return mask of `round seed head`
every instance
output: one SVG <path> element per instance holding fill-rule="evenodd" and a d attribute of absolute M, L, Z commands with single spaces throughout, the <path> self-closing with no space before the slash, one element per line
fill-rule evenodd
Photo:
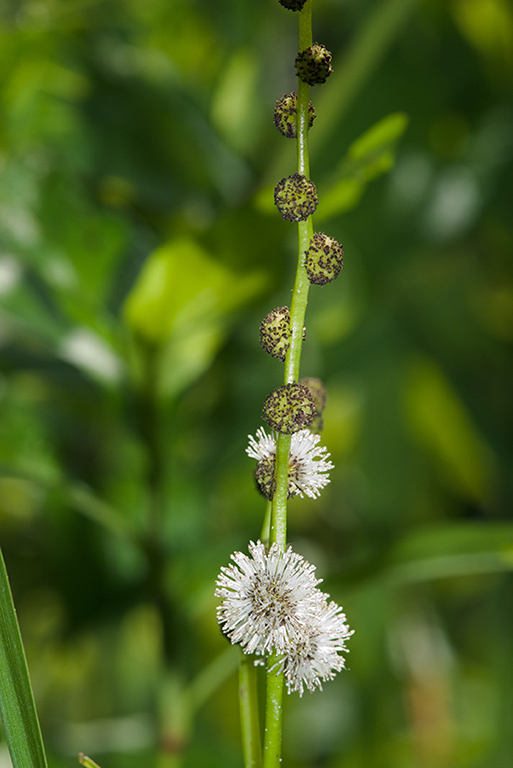
<path fill-rule="evenodd" d="M 318 413 L 323 413 L 326 403 L 326 388 L 322 380 L 316 377 L 304 377 L 298 382 L 301 384 L 308 387 L 313 398 Z"/>
<path fill-rule="evenodd" d="M 274 114 L 274 124 L 281 134 L 287 138 L 296 138 L 296 124 L 297 102 L 297 93 L 291 93 L 280 98 L 276 103 Z M 315 111 L 313 105 L 309 101 L 308 112 L 309 116 L 308 123 L 308 127 L 311 128 L 315 117 Z"/>
<path fill-rule="evenodd" d="M 305 4 L 306 0 L 278 0 L 281 5 L 285 8 L 294 11 L 300 11 Z"/>
<path fill-rule="evenodd" d="M 323 285 L 334 280 L 337 277 L 343 266 L 343 250 L 341 245 L 333 238 L 321 233 L 315 233 L 311 239 L 309 247 L 305 253 L 304 264 L 310 284 Z"/>
<path fill-rule="evenodd" d="M 303 175 L 297 172 L 292 175 L 281 180 L 276 186 L 274 192 L 274 201 L 280 213 L 283 218 L 292 222 L 306 221 L 310 215 L 314 213 L 317 207 L 318 201 L 316 187 L 312 182 Z"/>
<path fill-rule="evenodd" d="M 323 427 L 323 413 L 326 402 L 326 389 L 324 384 L 319 378 L 313 377 L 308 377 L 300 379 L 299 383 L 307 386 L 313 398 L 316 408 L 316 414 L 309 426 L 309 430 L 314 434 L 321 434 Z"/>
<path fill-rule="evenodd" d="M 276 482 L 274 476 L 275 458 L 274 454 L 263 458 L 258 463 L 254 473 L 257 488 L 266 499 L 272 500 L 276 486 Z"/>
<path fill-rule="evenodd" d="M 260 343 L 263 349 L 272 356 L 280 360 L 284 361 L 290 344 L 291 333 L 290 322 L 290 313 L 288 307 L 279 307 L 272 310 L 262 321 L 260 327 Z"/>
<path fill-rule="evenodd" d="M 324 83 L 333 70 L 331 65 L 332 59 L 331 53 L 321 44 L 316 43 L 301 52 L 296 57 L 295 64 L 297 75 L 302 81 L 310 85 L 320 84 Z"/>
<path fill-rule="evenodd" d="M 265 401 L 263 407 L 263 418 L 272 429 L 285 434 L 293 434 L 308 426 L 316 415 L 315 403 L 308 387 L 298 383 L 292 383 L 280 387 L 272 391 Z"/>

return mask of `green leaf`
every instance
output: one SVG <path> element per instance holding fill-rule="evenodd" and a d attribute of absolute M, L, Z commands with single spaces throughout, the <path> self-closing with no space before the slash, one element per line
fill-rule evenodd
<path fill-rule="evenodd" d="M 162 394 L 176 394 L 201 374 L 212 361 L 226 335 L 228 321 L 233 312 L 261 290 L 264 282 L 262 272 L 239 276 L 220 263 L 215 261 L 193 240 L 184 238 L 163 245 L 150 255 L 125 303 L 124 312 L 125 318 L 136 339 L 159 350 L 159 387 Z"/>
<path fill-rule="evenodd" d="M 316 214 L 318 220 L 326 219 L 355 207 L 359 202 L 368 184 L 374 179 L 388 172 L 395 163 L 394 145 L 404 133 L 408 124 L 408 117 L 402 113 L 392 113 L 375 124 L 352 143 L 332 180 L 319 190 L 319 204 Z"/>
<path fill-rule="evenodd" d="M 353 142 L 348 151 L 348 158 L 353 161 L 366 162 L 387 152 L 392 144 L 398 140 L 404 133 L 408 124 L 408 117 L 403 113 L 392 113 L 379 121 Z"/>
<path fill-rule="evenodd" d="M 513 570 L 513 524 L 472 523 L 464 523 L 429 527 L 407 534 L 394 548 L 388 561 L 387 578 L 393 585 L 416 583 L 443 578 L 499 573 Z"/>
<path fill-rule="evenodd" d="M 450 485 L 464 497 L 485 504 L 489 497 L 494 471 L 494 459 L 489 447 L 479 432 L 464 404 L 442 372 L 433 361 L 419 359 L 411 368 L 406 393 L 406 403 L 409 422 L 415 436 L 436 459 Z"/>
<path fill-rule="evenodd" d="M 193 239 L 183 238 L 163 245 L 149 256 L 134 287 L 126 300 L 124 314 L 129 326 L 150 343 L 163 344 L 174 334 L 188 333 L 199 325 L 207 324 L 224 316 L 243 303 L 261 288 L 262 280 L 260 275 L 237 276 L 222 264 L 211 259 Z"/>
<path fill-rule="evenodd" d="M 38 720 L 23 646 L 4 561 L 0 550 L 0 712 L 9 750 L 14 768 L 46 768 L 47 763 Z"/>

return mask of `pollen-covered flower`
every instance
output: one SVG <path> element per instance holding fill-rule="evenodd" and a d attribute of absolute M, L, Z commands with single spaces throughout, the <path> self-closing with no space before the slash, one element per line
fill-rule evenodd
<path fill-rule="evenodd" d="M 341 607 L 334 602 L 327 603 L 328 596 L 317 590 L 319 598 L 315 601 L 308 624 L 292 638 L 285 656 L 279 661 L 279 668 L 284 672 L 288 693 L 297 691 L 301 697 L 305 687 L 311 692 L 317 687 L 322 689 L 322 682 L 332 679 L 336 673 L 345 668 L 345 659 L 341 654 L 348 651 L 344 643 L 353 633 L 346 622 L 346 618 Z"/>
<path fill-rule="evenodd" d="M 239 643 L 245 653 L 264 654 L 274 652 L 285 653 L 293 637 L 300 633 L 312 611 L 312 604 L 316 602 L 320 593 L 316 586 L 322 581 L 315 577 L 315 568 L 289 547 L 284 552 L 274 543 L 268 553 L 260 541 L 249 544 L 250 557 L 240 552 L 232 554 L 233 564 L 222 568 L 216 583 L 215 596 L 223 599 L 217 610 L 217 618 L 222 630 L 232 643 Z"/>
<path fill-rule="evenodd" d="M 320 492 L 330 481 L 328 472 L 335 467 L 329 459 L 330 455 L 325 447 L 319 446 L 320 436 L 311 433 L 307 428 L 292 435 L 288 474 L 288 498 L 298 495 L 304 497 L 316 498 L 320 496 Z M 257 439 L 249 435 L 249 445 L 245 452 L 251 457 L 258 461 L 255 477 L 259 489 L 266 498 L 272 499 L 274 491 L 274 467 L 276 452 L 276 440 L 271 436 L 267 435 L 263 428 L 258 428 L 256 435 Z"/>

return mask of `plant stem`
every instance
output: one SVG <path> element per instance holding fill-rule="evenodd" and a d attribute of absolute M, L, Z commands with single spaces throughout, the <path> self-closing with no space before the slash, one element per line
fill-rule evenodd
<path fill-rule="evenodd" d="M 276 673 L 274 667 L 277 662 L 277 658 L 274 654 L 267 659 L 267 674 L 265 720 L 264 757 L 264 768 L 280 768 L 281 762 L 282 718 L 284 677 L 283 672 Z"/>
<path fill-rule="evenodd" d="M 263 523 L 260 537 L 260 541 L 265 545 L 269 544 L 270 532 L 271 521 L 272 507 L 272 503 L 273 502 L 269 501 L 266 506 L 266 510 Z"/>
<path fill-rule="evenodd" d="M 285 383 L 291 383 L 298 380 L 303 336 L 304 321 L 310 286 L 303 263 L 303 255 L 308 247 L 313 234 L 312 218 L 308 217 L 307 221 L 298 221 L 298 263 L 290 310 L 291 332 L 291 342 L 285 362 Z M 309 111 L 309 85 L 298 79 L 296 127 L 297 145 L 297 171 L 309 178 L 309 158 L 308 135 Z M 311 4 L 313 0 L 307 0 L 299 15 L 299 51 L 304 50 L 312 44 Z"/>
<path fill-rule="evenodd" d="M 287 533 L 287 506 L 288 484 L 288 470 L 291 439 L 291 435 L 278 434 L 275 463 L 275 474 L 276 486 L 273 494 L 269 543 L 271 545 L 275 543 L 282 549 L 286 547 Z"/>
<path fill-rule="evenodd" d="M 256 669 L 254 663 L 254 656 L 242 654 L 239 671 L 239 694 L 243 748 L 245 768 L 262 768 L 262 755 L 258 706 Z"/>
<path fill-rule="evenodd" d="M 312 218 L 308 217 L 307 221 L 298 222 L 298 262 L 290 309 L 291 337 L 290 346 L 285 359 L 284 384 L 297 383 L 299 376 L 304 324 L 310 284 L 303 264 L 304 253 L 307 249 L 313 234 Z M 284 673 L 276 670 L 278 658 L 274 655 L 268 658 L 267 668 L 265 728 L 264 749 L 264 768 L 279 768 L 281 761 L 282 715 L 283 703 Z M 289 459 L 291 442 L 291 435 L 278 434 L 275 463 L 275 476 L 276 486 L 273 496 L 271 517 L 270 544 L 277 543 L 280 548 L 285 549 L 287 538 L 287 506 Z M 298 79 L 298 90 L 296 124 L 297 148 L 297 172 L 309 178 L 308 125 L 309 121 L 309 86 Z M 311 0 L 307 0 L 299 14 L 299 51 L 303 50 L 312 44 Z"/>

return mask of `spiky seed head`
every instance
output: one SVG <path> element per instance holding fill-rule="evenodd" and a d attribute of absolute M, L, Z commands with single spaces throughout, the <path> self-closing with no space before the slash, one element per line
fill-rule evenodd
<path fill-rule="evenodd" d="M 274 192 L 274 201 L 280 213 L 283 218 L 292 222 L 305 221 L 315 212 L 318 204 L 318 200 L 316 188 L 314 184 L 302 174 L 296 172 L 290 176 L 282 179 L 276 186 Z"/>
<path fill-rule="evenodd" d="M 310 85 L 323 84 L 333 71 L 331 64 L 332 60 L 332 55 L 323 45 L 316 43 L 298 53 L 295 60 L 295 64 L 297 75 L 302 81 Z"/>
<path fill-rule="evenodd" d="M 343 266 L 343 250 L 341 245 L 333 238 L 322 233 L 315 233 L 311 239 L 309 247 L 305 253 L 304 264 L 310 284 L 323 285 L 334 280 L 337 277 Z"/>
<path fill-rule="evenodd" d="M 272 356 L 280 360 L 284 361 L 290 344 L 291 333 L 290 320 L 290 312 L 288 307 L 277 307 L 270 312 L 262 321 L 260 327 L 260 343 L 263 349 Z"/>
<path fill-rule="evenodd" d="M 293 434 L 308 426 L 317 414 L 314 400 L 308 388 L 298 383 L 291 383 L 280 387 L 272 391 L 266 399 L 263 406 L 263 418 L 272 429 L 285 434 Z"/>
<path fill-rule="evenodd" d="M 272 356 L 282 361 L 284 361 L 290 345 L 291 336 L 290 315 L 289 307 L 277 307 L 268 314 L 262 321 L 260 327 L 260 343 L 263 349 Z M 306 328 L 303 328 L 303 342 L 306 337 Z"/>
<path fill-rule="evenodd" d="M 293 92 L 287 95 L 282 96 L 276 103 L 274 114 L 274 124 L 281 134 L 287 138 L 296 138 L 297 134 L 296 129 L 297 101 L 297 94 Z M 312 127 L 315 116 L 315 111 L 311 102 L 309 102 L 308 109 L 308 128 Z"/>

